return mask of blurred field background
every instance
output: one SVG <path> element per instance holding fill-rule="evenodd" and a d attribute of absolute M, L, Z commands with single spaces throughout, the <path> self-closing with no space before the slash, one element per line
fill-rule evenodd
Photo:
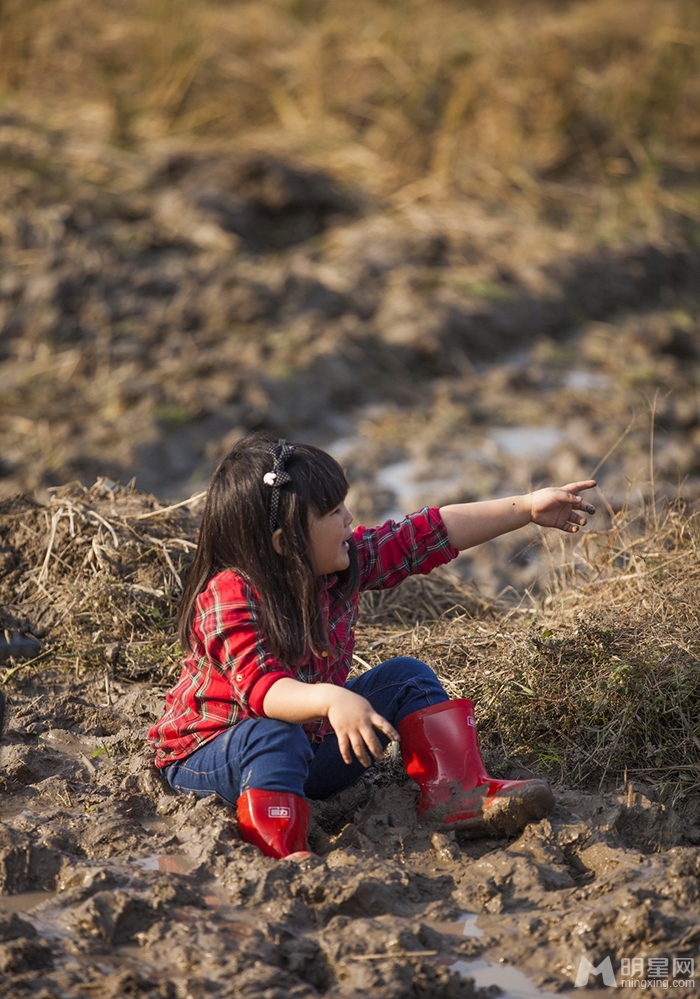
<path fill-rule="evenodd" d="M 636 229 L 657 233 L 663 211 L 700 220 L 700 76 L 699 72 L 700 6 L 692 0 L 504 0 L 460 2 L 404 0 L 350 4 L 332 0 L 215 0 L 154 0 L 80 3 L 76 0 L 3 0 L 0 10 L 0 86 L 4 103 L 17 101 L 50 124 L 97 122 L 110 142 L 131 148 L 160 137 L 297 153 L 377 195 L 407 198 L 468 195 L 515 204 L 612 239 Z"/>

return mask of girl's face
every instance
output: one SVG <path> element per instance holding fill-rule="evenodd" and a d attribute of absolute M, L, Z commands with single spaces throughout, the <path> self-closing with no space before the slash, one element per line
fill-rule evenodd
<path fill-rule="evenodd" d="M 342 571 L 348 568 L 350 563 L 349 552 L 350 527 L 353 517 L 343 501 L 330 512 L 319 517 L 310 512 L 309 529 L 311 564 L 315 575 L 325 575 Z"/>

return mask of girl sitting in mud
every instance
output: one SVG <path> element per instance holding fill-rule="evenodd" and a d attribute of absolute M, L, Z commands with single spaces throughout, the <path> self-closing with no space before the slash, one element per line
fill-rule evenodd
<path fill-rule="evenodd" d="M 310 799 L 324 799 L 357 780 L 392 740 L 399 740 L 405 769 L 420 788 L 419 816 L 433 824 L 485 834 L 510 834 L 547 814 L 555 804 L 549 784 L 539 779 L 508 781 L 488 777 L 478 748 L 472 701 L 449 698 L 431 668 L 409 657 L 393 658 L 349 680 L 360 591 L 393 587 L 412 574 L 426 574 L 467 549 L 531 523 L 575 533 L 596 510 L 578 494 L 596 484 L 592 480 L 501 499 L 428 508 L 375 528 L 351 528 L 352 515 L 344 503 L 349 485 L 338 462 L 318 448 L 252 434 L 240 440 L 218 466 L 209 489 L 196 552 L 179 607 L 180 639 L 187 652 L 180 679 L 166 697 L 166 714 L 149 732 L 159 766 L 174 789 L 199 795 L 215 794 L 236 808 L 240 835 L 269 856 L 280 858 L 306 852 Z"/>

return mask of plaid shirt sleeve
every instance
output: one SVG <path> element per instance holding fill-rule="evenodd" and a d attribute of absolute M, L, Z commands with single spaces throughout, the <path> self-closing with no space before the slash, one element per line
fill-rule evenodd
<path fill-rule="evenodd" d="M 353 533 L 358 553 L 360 568 L 360 590 L 390 588 L 397 585 L 410 575 L 430 573 L 435 567 L 445 564 L 456 558 L 459 552 L 450 542 L 443 520 L 437 507 L 427 507 L 397 522 L 390 520 L 381 526 L 373 529 L 359 527 Z"/>
<path fill-rule="evenodd" d="M 268 652 L 261 636 L 258 621 L 258 602 L 250 585 L 239 574 L 229 571 L 217 574 L 210 582 L 198 605 L 199 612 L 194 621 L 194 635 L 208 661 L 217 673 L 224 674 L 229 683 L 235 700 L 254 714 L 263 715 L 262 706 L 265 695 L 276 680 L 283 676 L 295 677 L 294 673 Z"/>

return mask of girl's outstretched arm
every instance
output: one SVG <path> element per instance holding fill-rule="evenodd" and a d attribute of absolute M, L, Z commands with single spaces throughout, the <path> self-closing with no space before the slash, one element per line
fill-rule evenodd
<path fill-rule="evenodd" d="M 287 722 L 301 724 L 324 718 L 328 719 L 337 737 L 340 754 L 345 763 L 351 763 L 353 753 L 365 768 L 371 764 L 370 753 L 377 760 L 383 755 L 383 749 L 377 737 L 375 729 L 382 731 L 390 740 L 399 740 L 399 734 L 387 720 L 376 712 L 365 698 L 345 688 L 329 683 L 308 684 L 291 678 L 283 677 L 272 685 L 264 698 L 263 707 L 266 716 Z"/>
<path fill-rule="evenodd" d="M 594 514 L 595 508 L 578 494 L 597 485 L 593 479 L 568 484 L 559 488 L 545 488 L 524 495 L 507 497 L 494 500 L 448 505 L 441 508 L 440 512 L 448 532 L 450 542 L 459 550 L 467 549 L 532 523 L 545 527 L 553 527 L 574 534 L 588 522 L 583 513 Z"/>

